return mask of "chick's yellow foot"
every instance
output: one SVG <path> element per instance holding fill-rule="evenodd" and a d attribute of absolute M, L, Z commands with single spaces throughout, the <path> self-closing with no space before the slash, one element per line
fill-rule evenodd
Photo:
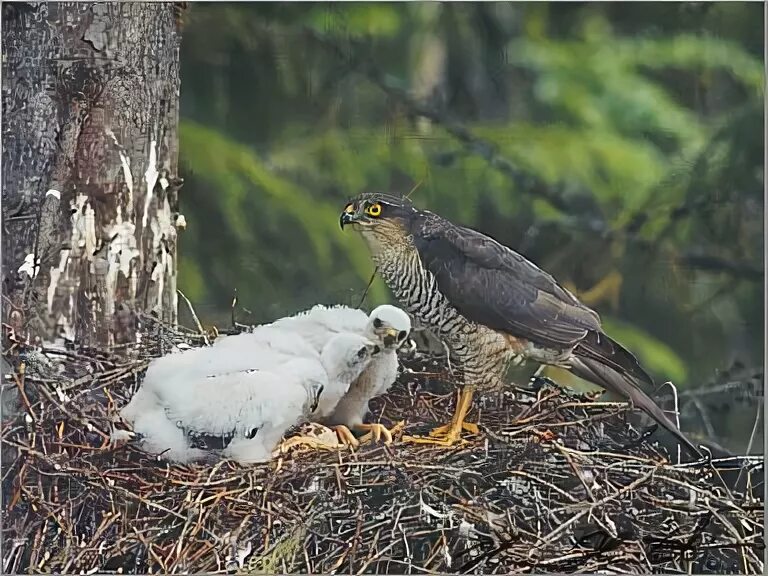
<path fill-rule="evenodd" d="M 404 421 L 401 421 L 390 429 L 378 423 L 372 424 L 360 424 L 356 426 L 357 429 L 369 431 L 358 440 L 362 443 L 364 443 L 373 441 L 378 442 L 383 436 L 385 445 L 393 442 L 393 435 L 399 432 L 404 426 Z"/>
<path fill-rule="evenodd" d="M 353 448 L 357 448 L 360 443 L 348 427 L 343 425 L 333 426 L 339 441 L 342 445 L 349 446 Z"/>

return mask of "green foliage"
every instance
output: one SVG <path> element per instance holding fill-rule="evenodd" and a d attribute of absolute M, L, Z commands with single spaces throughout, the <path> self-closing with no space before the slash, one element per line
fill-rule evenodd
<path fill-rule="evenodd" d="M 745 51 L 738 43 L 711 37 L 682 34 L 675 37 L 658 39 L 638 38 L 626 39 L 613 47 L 621 53 L 622 58 L 629 64 L 646 69 L 658 69 L 671 68 L 681 70 L 699 70 L 711 72 L 721 71 L 726 72 L 732 77 L 742 83 L 755 95 L 764 94 L 765 75 L 762 63 Z M 703 79 L 711 85 L 717 77 L 707 74 Z"/>
<path fill-rule="evenodd" d="M 231 299 L 232 290 L 237 287 L 243 292 L 243 284 L 249 287 L 245 294 L 271 293 L 279 309 L 291 309 L 284 297 L 277 296 L 285 279 L 297 271 L 286 265 L 294 258 L 307 266 L 308 278 L 337 276 L 354 285 L 352 271 L 360 281 L 369 279 L 373 269 L 363 243 L 343 236 L 338 225 L 339 203 L 319 199 L 303 188 L 269 170 L 252 150 L 192 121 L 184 120 L 180 126 L 180 137 L 185 148 L 184 163 L 195 176 L 194 193 L 216 198 L 214 202 L 208 202 L 207 214 L 201 215 L 193 210 L 185 240 L 194 246 L 218 243 L 212 238 L 230 238 L 229 246 L 214 255 L 206 264 L 207 284 L 203 282 L 200 266 L 182 250 L 180 285 L 192 300 L 206 300 L 213 297 L 222 304 Z M 371 301 L 381 301 L 384 297 L 382 284 L 378 284 L 370 291 Z M 210 218 L 226 223 L 226 229 L 211 224 Z M 250 307 L 254 307 L 251 299 L 245 295 Z"/>
<path fill-rule="evenodd" d="M 381 37 L 391 37 L 397 34 L 401 27 L 401 18 L 400 13 L 394 6 L 384 3 L 374 3 L 374 4 L 351 2 L 343 5 L 322 5 L 309 8 L 304 20 L 311 28 L 319 32 L 343 35 Z"/>
<path fill-rule="evenodd" d="M 663 88 L 640 73 L 637 64 L 627 59 L 616 57 L 614 43 L 609 37 L 593 41 L 563 42 L 519 39 L 508 47 L 511 62 L 538 71 L 535 92 L 537 98 L 562 114 L 563 118 L 571 122 L 605 131 L 614 131 L 636 137 L 645 134 L 657 134 L 696 146 L 702 139 L 701 127 L 691 112 L 677 104 Z"/>

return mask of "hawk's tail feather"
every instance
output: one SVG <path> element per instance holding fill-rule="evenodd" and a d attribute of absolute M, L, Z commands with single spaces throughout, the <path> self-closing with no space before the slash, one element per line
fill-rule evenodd
<path fill-rule="evenodd" d="M 702 457 L 700 450 L 685 436 L 665 413 L 638 385 L 632 378 L 617 371 L 610 366 L 595 358 L 574 355 L 570 361 L 573 374 L 599 385 L 607 390 L 615 393 L 630 400 L 634 406 L 642 410 L 676 437 L 687 449 L 693 456 Z"/>
<path fill-rule="evenodd" d="M 609 366 L 618 372 L 626 375 L 639 383 L 645 384 L 655 388 L 653 380 L 639 363 L 634 355 L 614 340 L 602 332 L 594 331 L 589 331 L 584 339 L 580 341 L 574 353 L 583 357 L 587 357 Z"/>

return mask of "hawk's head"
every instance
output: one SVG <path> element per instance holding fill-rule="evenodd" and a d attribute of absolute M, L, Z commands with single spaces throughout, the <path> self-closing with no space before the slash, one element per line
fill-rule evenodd
<path fill-rule="evenodd" d="M 381 193 L 364 193 L 355 198 L 346 205 L 340 216 L 340 225 L 343 230 L 346 225 L 353 225 L 356 230 L 363 234 L 366 240 L 379 244 L 384 243 L 391 243 L 401 239 L 408 235 L 412 223 L 418 212 L 407 198 L 394 196 Z"/>

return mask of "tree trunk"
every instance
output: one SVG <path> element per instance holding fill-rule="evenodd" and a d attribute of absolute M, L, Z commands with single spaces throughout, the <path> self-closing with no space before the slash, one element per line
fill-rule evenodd
<path fill-rule="evenodd" d="M 3 3 L 3 104 L 2 225 L 3 319 L 7 327 L 28 338 L 47 341 L 64 338 L 86 346 L 101 347 L 135 342 L 139 312 L 149 312 L 172 324 L 176 319 L 176 238 L 178 189 L 181 182 L 177 175 L 177 142 L 180 32 L 177 25 L 178 5 L 167 3 Z"/>

